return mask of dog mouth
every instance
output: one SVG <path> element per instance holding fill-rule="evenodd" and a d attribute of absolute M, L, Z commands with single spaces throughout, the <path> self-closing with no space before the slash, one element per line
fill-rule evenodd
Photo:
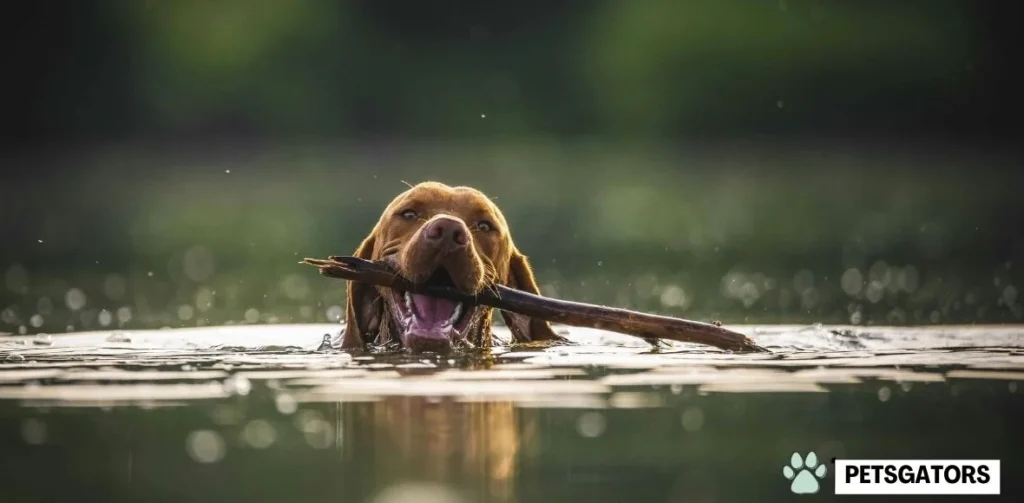
<path fill-rule="evenodd" d="M 462 302 L 405 291 L 390 289 L 388 297 L 392 306 L 393 318 L 400 332 L 403 345 L 415 351 L 446 350 L 456 344 L 465 342 L 468 327 L 475 313 L 476 307 Z M 429 285 L 457 288 L 448 270 L 439 266 L 423 284 Z"/>

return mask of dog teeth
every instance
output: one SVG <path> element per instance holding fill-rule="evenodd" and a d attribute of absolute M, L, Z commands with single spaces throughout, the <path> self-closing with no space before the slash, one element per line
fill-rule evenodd
<path fill-rule="evenodd" d="M 463 305 L 460 301 L 456 306 L 451 317 L 448 319 L 449 324 L 454 325 L 459 318 L 462 311 Z"/>
<path fill-rule="evenodd" d="M 413 310 L 412 299 L 411 295 L 407 290 L 404 295 L 405 304 L 407 309 L 411 312 Z"/>

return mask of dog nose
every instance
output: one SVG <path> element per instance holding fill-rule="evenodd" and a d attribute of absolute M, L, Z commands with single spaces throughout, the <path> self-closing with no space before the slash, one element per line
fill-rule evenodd
<path fill-rule="evenodd" d="M 465 247 L 468 242 L 468 230 L 465 224 L 460 220 L 448 217 L 439 217 L 428 223 L 424 231 L 424 235 L 428 242 L 440 245 L 447 245 L 452 250 Z"/>

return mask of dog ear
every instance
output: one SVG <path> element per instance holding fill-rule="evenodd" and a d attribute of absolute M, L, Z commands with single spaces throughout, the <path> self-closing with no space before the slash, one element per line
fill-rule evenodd
<path fill-rule="evenodd" d="M 382 312 L 380 308 L 382 300 L 377 290 L 371 285 L 360 282 L 349 281 L 347 285 L 347 291 L 345 325 L 338 341 L 333 344 L 336 348 L 347 349 L 363 348 L 365 344 L 369 342 L 368 335 L 380 329 Z M 371 261 L 376 240 L 377 227 L 368 235 L 352 255 L 356 257 Z"/>
<path fill-rule="evenodd" d="M 501 310 L 501 315 L 509 328 L 516 342 L 525 342 L 543 340 L 564 340 L 561 336 L 555 334 L 548 322 L 540 319 L 535 319 L 522 315 Z M 507 275 L 506 286 L 533 294 L 540 295 L 539 289 L 526 256 L 513 247 Z"/>

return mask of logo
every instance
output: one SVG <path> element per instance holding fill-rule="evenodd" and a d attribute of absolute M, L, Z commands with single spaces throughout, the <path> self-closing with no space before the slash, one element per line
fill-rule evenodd
<path fill-rule="evenodd" d="M 835 495 L 1000 495 L 1000 460 L 872 460 L 836 459 L 835 464 Z"/>
<path fill-rule="evenodd" d="M 791 457 L 789 464 L 783 468 L 783 474 L 785 478 L 792 481 L 790 488 L 793 493 L 798 494 L 812 494 L 817 493 L 820 489 L 819 479 L 823 479 L 827 473 L 827 469 L 825 465 L 820 463 L 815 452 L 809 452 L 803 459 L 798 452 L 794 452 Z"/>

